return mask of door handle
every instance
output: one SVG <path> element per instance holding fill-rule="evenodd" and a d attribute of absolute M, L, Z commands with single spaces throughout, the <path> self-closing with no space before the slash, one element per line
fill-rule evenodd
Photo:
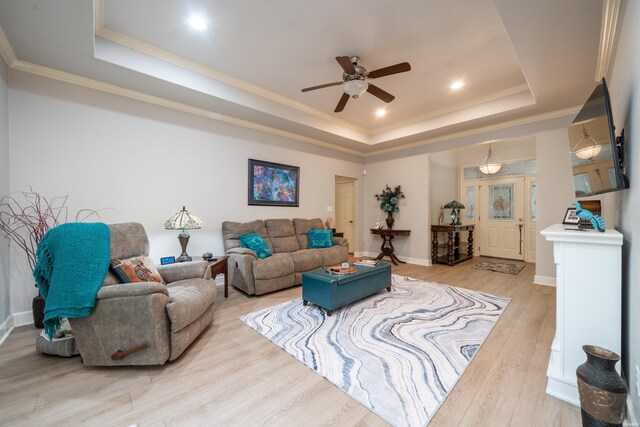
<path fill-rule="evenodd" d="M 522 234 L 523 224 L 521 223 L 518 224 L 519 232 L 519 239 L 520 237 L 519 246 L 519 253 L 521 256 L 522 252 L 522 246 L 523 238 Z M 522 221 L 522 219 L 519 220 Z"/>

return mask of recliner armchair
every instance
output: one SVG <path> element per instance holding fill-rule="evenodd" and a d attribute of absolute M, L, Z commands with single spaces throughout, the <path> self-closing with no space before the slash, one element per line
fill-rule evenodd
<path fill-rule="evenodd" d="M 213 308 L 216 298 L 217 290 L 206 261 L 156 266 L 166 284 L 151 282 L 121 284 L 113 273 L 109 272 L 98 293 L 94 310 L 90 316 L 70 320 L 83 363 L 89 366 L 146 365 L 162 365 L 168 360 L 177 359 L 213 320 Z M 138 223 L 111 224 L 111 258 L 128 258 L 133 256 L 149 254 L 149 242 L 143 226 Z"/>

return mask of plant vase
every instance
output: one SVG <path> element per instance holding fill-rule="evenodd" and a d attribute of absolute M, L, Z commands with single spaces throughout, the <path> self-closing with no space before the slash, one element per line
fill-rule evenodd
<path fill-rule="evenodd" d="M 627 390 L 625 382 L 615 369 L 616 364 L 620 360 L 620 356 L 613 352 L 597 346 L 587 345 L 581 347 L 587 356 L 587 361 L 578 367 L 576 371 L 580 401 L 582 421 L 582 426 L 622 426 L 626 404 Z"/>
<path fill-rule="evenodd" d="M 394 224 L 395 220 L 393 217 L 393 212 L 391 211 L 389 212 L 387 212 L 386 224 L 388 229 L 392 229 L 392 228 Z"/>

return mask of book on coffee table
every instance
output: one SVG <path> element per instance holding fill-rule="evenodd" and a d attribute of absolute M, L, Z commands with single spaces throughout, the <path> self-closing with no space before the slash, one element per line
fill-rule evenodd
<path fill-rule="evenodd" d="M 378 263 L 378 261 L 377 260 L 365 259 L 360 259 L 362 260 L 358 260 L 353 263 L 354 265 L 363 266 L 367 266 L 372 267 L 377 265 Z"/>

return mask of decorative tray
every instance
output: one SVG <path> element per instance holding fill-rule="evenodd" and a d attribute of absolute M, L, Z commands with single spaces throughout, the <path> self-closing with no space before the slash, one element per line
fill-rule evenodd
<path fill-rule="evenodd" d="M 331 274 L 345 275 L 352 274 L 356 273 L 358 271 L 356 267 L 352 266 L 348 269 L 343 269 L 340 265 L 336 265 L 334 266 L 326 267 L 325 270 L 326 271 Z"/>

